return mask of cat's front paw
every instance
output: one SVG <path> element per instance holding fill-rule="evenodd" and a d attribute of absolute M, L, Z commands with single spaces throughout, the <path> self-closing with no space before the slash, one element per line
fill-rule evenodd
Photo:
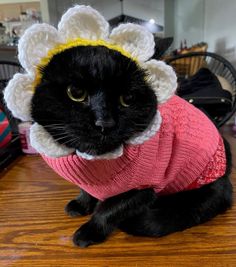
<path fill-rule="evenodd" d="M 92 209 L 87 205 L 85 205 L 80 201 L 76 199 L 72 200 L 67 204 L 65 208 L 65 212 L 70 216 L 73 217 L 81 215 L 83 216 L 88 215 L 92 213 Z"/>
<path fill-rule="evenodd" d="M 83 248 L 93 244 L 101 243 L 102 242 L 106 239 L 106 235 L 104 233 L 96 224 L 91 221 L 89 221 L 81 226 L 74 234 L 73 239 L 74 244 Z"/>

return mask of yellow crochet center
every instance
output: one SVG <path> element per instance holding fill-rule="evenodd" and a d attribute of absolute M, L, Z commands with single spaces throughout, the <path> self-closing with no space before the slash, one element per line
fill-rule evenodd
<path fill-rule="evenodd" d="M 137 58 L 133 57 L 130 53 L 126 51 L 121 47 L 120 46 L 109 43 L 103 40 L 91 40 L 78 38 L 78 39 L 73 40 L 68 42 L 64 44 L 59 44 L 55 46 L 55 47 L 48 51 L 48 55 L 41 59 L 41 60 L 36 69 L 36 74 L 33 86 L 34 90 L 41 81 L 42 77 L 41 69 L 48 65 L 51 60 L 55 55 L 60 53 L 68 49 L 79 46 L 103 46 L 109 49 L 114 50 L 119 52 L 124 56 L 134 61 L 138 64 L 138 62 Z"/>

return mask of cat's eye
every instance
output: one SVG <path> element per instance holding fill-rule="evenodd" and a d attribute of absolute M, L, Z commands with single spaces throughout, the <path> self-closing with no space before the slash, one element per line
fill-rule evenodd
<path fill-rule="evenodd" d="M 132 95 L 121 95 L 119 99 L 120 100 L 120 104 L 124 107 L 129 107 L 132 103 L 133 98 Z"/>
<path fill-rule="evenodd" d="M 76 102 L 81 102 L 85 101 L 88 95 L 87 91 L 83 89 L 78 88 L 70 86 L 68 86 L 67 89 L 67 94 L 71 100 L 72 100 Z"/>

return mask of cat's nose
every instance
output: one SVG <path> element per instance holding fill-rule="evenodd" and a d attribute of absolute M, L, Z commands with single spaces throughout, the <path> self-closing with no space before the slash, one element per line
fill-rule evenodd
<path fill-rule="evenodd" d="M 100 118 L 95 121 L 95 125 L 100 128 L 102 132 L 107 129 L 110 129 L 115 126 L 115 122 L 113 118 L 108 118 L 106 119 Z"/>

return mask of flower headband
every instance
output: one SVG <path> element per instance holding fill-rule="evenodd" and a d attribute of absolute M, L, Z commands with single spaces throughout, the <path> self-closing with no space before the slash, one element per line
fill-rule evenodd
<path fill-rule="evenodd" d="M 73 47 L 80 46 L 103 46 L 116 51 L 138 63 L 143 69 L 147 70 L 149 81 L 157 97 L 159 103 L 163 103 L 169 99 L 175 92 L 177 85 L 176 76 L 172 68 L 163 62 L 152 59 L 148 60 L 153 56 L 155 44 L 153 35 L 142 26 L 130 23 L 122 24 L 115 28 L 109 33 L 109 24 L 101 14 L 89 6 L 78 5 L 69 9 L 62 17 L 57 29 L 50 25 L 44 23 L 40 24 L 35 24 L 27 29 L 19 41 L 18 50 L 18 57 L 21 64 L 26 71 L 24 74 L 18 73 L 10 80 L 4 92 L 4 98 L 8 107 L 12 112 L 14 116 L 24 121 L 32 121 L 31 112 L 31 102 L 36 86 L 40 83 L 41 77 L 40 68 L 47 65 L 53 57 L 55 55 Z M 44 131 L 42 125 L 34 124 L 31 130 L 31 142 L 35 143 L 33 140 L 48 139 L 51 146 L 54 145 L 53 153 L 44 153 L 49 155 L 60 156 L 69 154 L 72 150 L 55 143 L 46 131 Z M 41 142 L 37 141 L 34 147 Z M 36 147 L 41 153 L 40 148 Z"/>

